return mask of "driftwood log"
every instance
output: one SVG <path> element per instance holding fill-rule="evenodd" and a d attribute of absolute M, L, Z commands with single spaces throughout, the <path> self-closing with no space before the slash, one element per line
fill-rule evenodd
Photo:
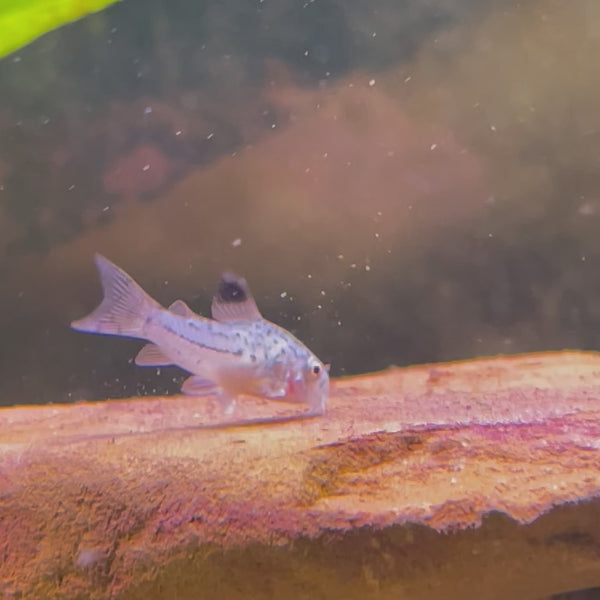
<path fill-rule="evenodd" d="M 283 411 L 281 422 L 220 426 L 211 401 L 186 397 L 148 398 L 55 406 L 0 409 L 0 598 L 45 599 L 324 599 L 535 599 L 561 592 L 600 585 L 600 355 L 589 353 L 561 352 L 412 367 L 335 381 L 328 414 L 323 418 L 287 420 Z M 237 418 L 258 419 L 290 407 L 243 399 Z"/>

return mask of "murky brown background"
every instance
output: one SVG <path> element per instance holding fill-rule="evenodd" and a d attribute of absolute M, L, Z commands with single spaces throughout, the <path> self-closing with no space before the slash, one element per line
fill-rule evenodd
<path fill-rule="evenodd" d="M 340 375 L 411 363 L 555 348 L 600 349 L 600 87 L 596 57 L 600 55 L 600 4 L 595 0 L 506 3 L 489 1 L 379 2 L 213 2 L 127 0 L 109 10 L 52 33 L 0 63 L 0 404 L 52 402 L 177 391 L 183 373 L 175 369 L 140 369 L 130 364 L 140 342 L 72 333 L 68 322 L 92 309 L 101 297 L 91 255 L 98 250 L 127 270 L 163 304 L 181 298 L 205 312 L 219 271 L 232 267 L 249 280 L 265 316 L 292 330 Z"/>

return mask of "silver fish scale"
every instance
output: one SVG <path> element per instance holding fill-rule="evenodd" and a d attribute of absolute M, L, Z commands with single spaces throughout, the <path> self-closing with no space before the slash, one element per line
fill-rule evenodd
<path fill-rule="evenodd" d="M 287 362 L 290 358 L 302 360 L 308 358 L 309 352 L 294 336 L 277 326 L 265 320 L 254 321 L 250 323 L 242 322 L 220 322 L 202 318 L 192 319 L 174 314 L 168 311 L 161 311 L 156 324 L 174 335 L 182 338 L 202 349 L 221 353 L 234 355 L 253 363 L 259 362 L 274 363 Z"/>
<path fill-rule="evenodd" d="M 241 356 L 244 350 L 244 345 L 242 337 L 237 335 L 225 324 L 201 318 L 193 319 L 174 314 L 166 310 L 161 310 L 155 321 L 155 325 L 178 337 L 186 340 L 196 346 L 205 350 Z"/>
<path fill-rule="evenodd" d="M 308 349 L 298 340 L 291 334 L 278 326 L 265 320 L 252 322 L 247 338 L 249 358 L 252 360 L 252 356 L 270 363 L 286 363 L 289 359 L 306 360 L 310 355 Z M 256 356 L 260 350 L 263 356 Z"/>

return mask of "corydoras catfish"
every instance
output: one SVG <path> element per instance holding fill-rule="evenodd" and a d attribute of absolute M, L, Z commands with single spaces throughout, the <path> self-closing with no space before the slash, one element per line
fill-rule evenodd
<path fill-rule="evenodd" d="M 196 314 L 182 300 L 176 300 L 167 310 L 154 300 L 126 273 L 103 256 L 96 254 L 95 258 L 104 294 L 101 304 L 89 315 L 72 323 L 72 327 L 79 331 L 144 339 L 151 342 L 142 348 L 134 361 L 140 366 L 155 366 L 176 365 L 193 374 L 183 384 L 182 393 L 196 396 L 217 395 L 225 412 L 233 413 L 236 397 L 250 395 L 273 400 L 306 404 L 310 415 L 324 414 L 327 405 L 329 384 L 328 368 L 305 346 L 289 332 L 262 317 L 245 280 L 229 273 L 223 274 L 212 302 L 212 319 Z"/>

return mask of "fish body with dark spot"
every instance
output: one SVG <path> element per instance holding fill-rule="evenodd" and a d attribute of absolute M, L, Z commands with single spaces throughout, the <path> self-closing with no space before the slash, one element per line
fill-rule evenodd
<path fill-rule="evenodd" d="M 101 255 L 96 255 L 95 260 L 100 276 L 104 294 L 101 304 L 89 315 L 72 323 L 72 327 L 79 331 L 144 339 L 149 342 L 136 356 L 136 364 L 143 366 L 177 365 L 192 374 L 183 384 L 181 392 L 198 396 L 217 394 L 226 413 L 232 413 L 238 396 L 249 395 L 272 400 L 305 404 L 310 415 L 323 414 L 326 409 L 329 387 L 328 369 L 311 351 L 289 332 L 263 318 L 258 309 L 245 280 L 228 273 L 222 276 L 212 303 L 212 320 L 197 314 L 179 299 L 166 309 L 149 296 L 129 275 Z"/>

